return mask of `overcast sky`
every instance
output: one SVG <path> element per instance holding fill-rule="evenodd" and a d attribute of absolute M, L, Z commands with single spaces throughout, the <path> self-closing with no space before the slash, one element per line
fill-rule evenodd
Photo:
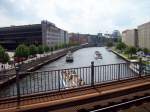
<path fill-rule="evenodd" d="M 126 29 L 135 28 L 139 25 L 146 22 L 150 21 L 150 0 L 0 0 L 0 27 L 14 25 L 29 24 L 40 23 L 41 20 L 47 20 L 53 22 L 56 26 L 64 29 L 70 32 L 88 33 L 92 34 L 96 34 L 99 32 L 107 33 L 105 32 L 111 32 L 116 29 L 121 31 Z"/>

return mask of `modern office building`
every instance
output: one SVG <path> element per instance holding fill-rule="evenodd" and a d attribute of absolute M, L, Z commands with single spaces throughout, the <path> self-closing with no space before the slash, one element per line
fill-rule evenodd
<path fill-rule="evenodd" d="M 141 48 L 145 48 L 150 49 L 150 22 L 143 24 L 138 26 L 138 32 L 139 44 L 140 49 Z"/>
<path fill-rule="evenodd" d="M 133 29 L 129 30 L 126 30 L 122 32 L 122 42 L 129 46 L 132 46 L 137 47 L 138 45 L 138 34 L 137 29 Z"/>
<path fill-rule="evenodd" d="M 25 25 L 20 26 L 16 26 L 4 27 L 0 28 L 0 45 L 5 46 L 3 47 L 9 50 L 14 50 L 18 45 L 23 43 L 28 45 L 33 44 L 37 45 L 41 44 L 44 45 L 48 45 L 50 47 L 56 45 L 58 45 L 62 43 L 69 43 L 68 32 L 61 29 L 55 26 L 56 25 L 52 23 L 47 21 L 43 21 L 39 24 Z"/>
<path fill-rule="evenodd" d="M 127 30 L 123 31 L 122 34 L 122 42 L 123 42 L 128 45 L 131 46 L 133 46 L 141 48 L 146 48 L 150 50 L 150 22 L 146 22 L 148 23 L 145 23 L 141 25 L 139 25 L 137 29 Z"/>

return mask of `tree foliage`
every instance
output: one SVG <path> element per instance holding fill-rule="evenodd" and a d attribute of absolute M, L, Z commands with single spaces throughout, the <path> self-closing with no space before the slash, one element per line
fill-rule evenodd
<path fill-rule="evenodd" d="M 1 45 L 0 48 L 0 62 L 4 64 L 8 62 L 10 59 L 9 54 L 8 56 L 8 52 L 7 54 L 5 50 Z"/>
<path fill-rule="evenodd" d="M 2 62 L 4 58 L 5 51 L 3 47 L 1 45 L 0 48 L 0 62 Z"/>
<path fill-rule="evenodd" d="M 28 57 L 30 53 L 29 49 L 26 45 L 22 44 L 18 46 L 15 51 L 15 57 L 22 58 L 28 58 Z"/>
<path fill-rule="evenodd" d="M 51 46 L 50 51 L 53 52 L 54 48 L 52 47 Z"/>
<path fill-rule="evenodd" d="M 4 55 L 3 62 L 4 64 L 10 61 L 10 57 L 9 57 L 8 53 L 5 52 Z"/>
<path fill-rule="evenodd" d="M 51 49 L 47 46 L 44 46 L 44 52 L 49 52 L 50 50 Z"/>
<path fill-rule="evenodd" d="M 38 51 L 36 46 L 34 45 L 30 45 L 29 49 L 30 51 L 30 55 L 36 56 L 34 55 L 36 55 Z"/>
<path fill-rule="evenodd" d="M 43 54 L 44 52 L 44 47 L 41 45 L 39 45 L 38 48 L 38 52 L 39 54 Z"/>
<path fill-rule="evenodd" d="M 58 45 L 55 45 L 54 48 L 56 51 L 58 49 Z"/>
<path fill-rule="evenodd" d="M 123 51 L 122 50 L 126 48 L 126 45 L 124 43 L 120 42 L 118 44 L 117 42 L 116 49 Z"/>
<path fill-rule="evenodd" d="M 107 42 L 107 47 L 112 47 L 113 45 L 113 43 L 111 42 Z"/>
<path fill-rule="evenodd" d="M 143 49 L 144 54 L 148 54 L 149 52 L 150 51 L 146 48 Z"/>
<path fill-rule="evenodd" d="M 130 55 L 131 58 L 133 54 L 136 54 L 136 50 L 137 51 L 135 47 L 128 47 L 128 52 Z"/>

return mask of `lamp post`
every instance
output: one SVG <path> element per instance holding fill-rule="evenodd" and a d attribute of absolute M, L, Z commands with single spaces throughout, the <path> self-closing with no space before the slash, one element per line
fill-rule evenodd
<path fill-rule="evenodd" d="M 139 77 L 141 77 L 142 71 L 142 60 L 143 52 L 142 51 L 138 51 L 140 52 L 139 55 Z"/>
<path fill-rule="evenodd" d="M 16 75 L 16 79 L 17 93 L 17 105 L 18 109 L 20 105 L 20 89 L 19 78 L 20 80 L 19 73 L 20 67 L 18 63 L 15 67 Z"/>

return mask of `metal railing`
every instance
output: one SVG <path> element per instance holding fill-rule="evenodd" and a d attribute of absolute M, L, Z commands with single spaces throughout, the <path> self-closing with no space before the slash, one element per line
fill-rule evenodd
<path fill-rule="evenodd" d="M 91 66 L 87 67 L 64 69 L 48 71 L 33 72 L 29 72 L 24 76 L 23 77 L 20 73 L 19 75 L 19 69 L 16 69 L 16 78 L 15 83 L 8 82 L 7 85 L 0 87 L 0 99 L 5 98 L 15 97 L 20 98 L 21 96 L 30 95 L 38 93 L 42 93 L 58 91 L 75 88 L 78 88 L 86 86 L 93 86 L 99 84 L 105 84 L 105 83 L 118 81 L 133 78 L 142 77 L 149 74 L 143 73 L 140 69 L 140 64 L 138 63 L 123 63 L 104 65 L 94 66 L 94 61 L 93 63 L 92 61 Z"/>

